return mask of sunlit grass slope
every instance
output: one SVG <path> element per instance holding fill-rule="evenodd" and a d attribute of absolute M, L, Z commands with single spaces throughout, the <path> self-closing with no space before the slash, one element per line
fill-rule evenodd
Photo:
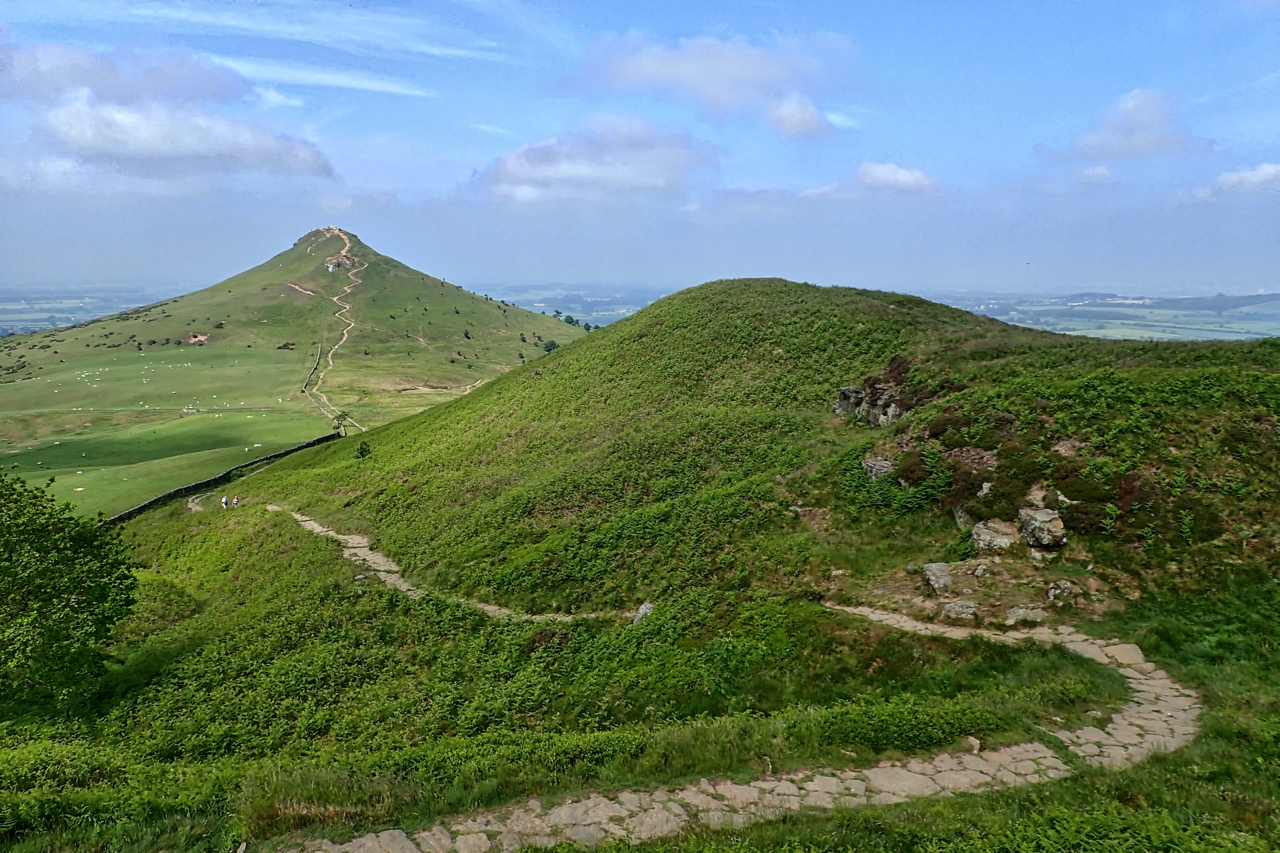
<path fill-rule="evenodd" d="M 821 598 L 861 599 L 902 581 L 904 565 L 965 555 L 951 511 L 1009 519 L 1033 487 L 1061 489 L 1071 548 L 1042 572 L 1103 579 L 1118 591 L 1107 612 L 1064 606 L 1051 618 L 1138 641 L 1155 661 L 1203 693 L 1205 731 L 1194 747 L 1131 769 L 1016 791 L 870 810 L 832 820 L 801 815 L 751 831 L 744 844 L 815 843 L 826 849 L 1005 851 L 1028 849 L 1024 818 L 1062 850 L 1264 849 L 1277 841 L 1280 700 L 1271 674 L 1280 642 L 1273 500 L 1279 468 L 1273 437 L 1280 400 L 1280 347 L 1273 342 L 1178 345 L 1087 340 L 1019 329 L 910 297 L 765 280 L 717 281 L 667 298 L 441 407 L 289 458 L 234 486 L 246 503 L 240 511 L 188 513 L 180 503 L 131 521 L 127 531 L 145 565 L 139 605 L 111 648 L 118 659 L 97 708 L 71 720 L 6 708 L 0 728 L 0 824 L 28 850 L 178 847 L 213 850 L 292 833 L 426 825 L 449 813 L 596 787 L 678 785 L 723 773 L 750 776 L 804 764 L 854 764 L 960 744 L 970 734 L 992 744 L 1045 735 L 1041 726 L 1078 725 L 1113 708 L 1123 689 L 1113 673 L 1062 650 L 996 647 L 906 636 L 822 609 Z M 344 532 L 367 532 L 425 592 L 416 600 L 357 575 L 335 542 L 310 534 L 265 503 L 301 510 Z M 831 412 L 839 389 L 872 378 L 895 385 L 910 416 L 878 430 Z M 621 615 L 560 624 L 497 621 L 456 600 L 458 594 L 536 611 L 619 610 Z M 890 458 L 894 476 L 870 482 L 860 464 L 869 452 Z M 974 472 L 962 459 L 990 452 L 997 467 Z M 654 612 L 633 626 L 629 615 L 647 599 Z"/>
<path fill-rule="evenodd" d="M 347 410 L 363 425 L 372 425 L 443 402 L 542 354 L 549 339 L 563 344 L 583 334 L 580 328 L 479 296 L 408 268 L 347 235 L 355 263 L 330 271 L 325 262 L 346 248 L 342 235 L 318 230 L 264 264 L 204 290 L 67 329 L 0 339 L 0 445 L 6 469 L 43 480 L 51 467 L 69 471 L 135 466 L 88 483 L 58 483 L 59 492 L 88 510 L 116 511 L 192 479 L 173 458 L 229 448 L 296 444 L 327 432 L 332 424 L 300 391 L 320 353 L 326 354 L 346 327 L 331 296 L 350 303 L 354 325 L 321 389 L 336 409 Z M 85 456 L 70 469 L 47 457 L 59 443 L 77 442 Z M 203 424 L 195 429 L 176 426 L 195 409 Z M 214 474 L 201 459 L 192 458 L 190 473 Z M 355 267 L 362 281 L 343 297 Z M 226 417 L 213 423 L 204 416 L 214 411 Z"/>

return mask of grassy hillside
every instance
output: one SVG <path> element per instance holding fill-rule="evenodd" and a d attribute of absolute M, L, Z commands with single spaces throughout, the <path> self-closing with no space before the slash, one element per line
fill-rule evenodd
<path fill-rule="evenodd" d="M 264 264 L 205 290 L 70 328 L 0 339 L 0 406 L 6 414 L 0 433 L 6 469 L 32 479 L 59 478 L 54 491 L 88 511 L 119 511 L 157 493 L 326 432 L 332 422 L 301 390 L 305 381 L 313 392 L 321 371 L 326 412 L 345 411 L 366 427 L 448 400 L 543 353 L 546 340 L 571 341 L 583 330 L 474 294 L 418 272 L 377 253 L 346 232 L 328 229 L 312 232 Z M 327 367 L 328 355 L 347 327 L 333 298 L 351 306 L 348 315 L 355 324 Z"/>
<path fill-rule="evenodd" d="M 1209 713 L 1197 744 L 1119 774 L 1098 771 L 1028 790 L 907 804 L 831 818 L 800 816 L 743 833 L 743 845 L 814 844 L 820 849 L 940 850 L 1263 849 L 1279 840 L 1280 698 L 1272 675 L 1280 642 L 1280 590 L 1275 573 L 1275 417 L 1280 408 L 1280 346 L 1272 341 L 1183 345 L 1087 340 L 1021 329 L 907 296 L 754 280 L 717 282 L 677 294 L 443 406 L 292 457 L 237 485 L 245 509 L 193 514 L 176 505 L 130 522 L 129 533 L 146 565 L 139 607 L 112 647 L 119 659 L 96 707 L 70 719 L 13 707 L 0 714 L 0 820 L 21 849 L 225 849 L 242 839 L 391 825 L 414 827 L 456 811 L 590 787 L 677 785 L 703 777 L 816 764 L 855 765 L 952 744 L 971 733 L 997 745 L 1114 708 L 1125 690 L 1112 673 L 1062 651 L 931 640 L 891 632 L 821 608 L 824 597 L 931 614 L 916 565 L 935 560 L 977 564 L 953 513 L 1004 520 L 1033 501 L 1058 505 L 1071 535 L 1067 549 L 1043 561 L 1019 546 L 962 580 L 994 625 L 1013 604 L 1037 603 L 1054 623 L 1133 640 L 1177 678 L 1199 689 Z M 313 537 L 266 503 L 303 511 L 344 532 L 365 532 L 427 593 L 416 601 L 358 574 L 332 541 Z M 910 415 L 883 429 L 832 412 L 840 387 L 890 384 Z M 455 601 L 457 594 L 532 611 L 621 611 L 564 625 L 495 620 Z M 893 476 L 871 481 L 861 464 L 868 455 L 888 460 Z M 633 626 L 628 615 L 648 599 L 654 614 Z M 851 733 L 844 719 L 877 720 Z M 739 844 L 713 836 L 709 849 Z"/>

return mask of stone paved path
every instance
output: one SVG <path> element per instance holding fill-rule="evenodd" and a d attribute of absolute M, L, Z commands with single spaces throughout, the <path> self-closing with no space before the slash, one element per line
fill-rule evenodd
<path fill-rule="evenodd" d="M 398 564 L 385 555 L 370 548 L 367 537 L 356 534 L 340 534 L 297 512 L 291 512 L 292 517 L 304 528 L 316 534 L 337 539 L 343 546 L 343 557 L 366 567 L 380 580 L 389 587 L 396 589 L 415 599 L 421 597 L 422 591 L 405 579 Z M 568 622 L 576 620 L 595 618 L 619 618 L 625 615 L 617 612 L 597 612 L 570 614 L 526 614 L 495 605 L 452 596 L 450 600 L 476 608 L 494 618 L 507 619 L 523 619 L 542 622 Z M 267 509 L 273 512 L 282 511 L 279 506 L 268 504 Z"/>
<path fill-rule="evenodd" d="M 725 780 L 707 781 L 673 790 L 664 788 L 643 792 L 624 791 L 608 797 L 597 794 L 547 807 L 535 799 L 513 807 L 454 818 L 411 837 L 400 829 L 368 834 L 340 845 L 327 841 L 309 842 L 306 850 L 332 853 L 508 853 L 524 848 L 544 848 L 566 841 L 589 847 L 614 839 L 638 842 L 676 835 L 697 824 L 715 828 L 738 827 L 807 809 L 858 808 L 905 801 L 916 797 L 943 796 L 1044 782 L 1068 776 L 1073 772 L 1048 745 L 1035 741 L 988 751 L 970 737 L 970 751 L 938 753 L 928 760 L 886 761 L 866 769 L 803 771 L 770 776 L 743 785 Z M 1133 691 L 1133 698 L 1114 715 L 1108 727 L 1050 732 L 1088 765 L 1110 768 L 1132 766 L 1153 753 L 1173 751 L 1195 738 L 1201 709 L 1197 695 L 1145 660 L 1137 645 L 1092 639 L 1068 626 L 1004 632 L 923 623 L 900 615 L 865 607 L 843 607 L 827 602 L 829 609 L 850 613 L 907 632 L 961 639 L 977 634 L 995 643 L 1015 644 L 1029 638 L 1041 643 L 1057 644 L 1121 672 Z"/>

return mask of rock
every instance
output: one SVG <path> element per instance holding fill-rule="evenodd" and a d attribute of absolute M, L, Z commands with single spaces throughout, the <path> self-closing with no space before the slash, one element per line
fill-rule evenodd
<path fill-rule="evenodd" d="M 891 473 L 894 469 L 894 465 L 890 460 L 879 457 L 865 457 L 862 461 L 861 465 L 863 470 L 870 479 L 874 480 Z"/>
<path fill-rule="evenodd" d="M 942 614 L 943 619 L 970 620 L 976 618 L 978 607 L 977 603 L 969 601 L 958 600 L 950 602 L 943 607 Z"/>
<path fill-rule="evenodd" d="M 456 847 L 457 853 L 485 853 L 491 848 L 491 843 L 487 835 L 480 833 L 460 835 L 456 841 Z"/>
<path fill-rule="evenodd" d="M 1012 608 L 1007 612 L 1005 620 L 1005 625 L 1010 626 L 1014 626 L 1020 623 L 1038 623 L 1043 622 L 1046 617 L 1045 611 L 1039 608 L 1029 607 L 1020 605 Z"/>
<path fill-rule="evenodd" d="M 383 853 L 419 853 L 418 849 L 402 830 L 396 829 L 378 833 L 377 838 Z"/>
<path fill-rule="evenodd" d="M 1021 509 L 1019 515 L 1023 532 L 1030 546 L 1044 548 L 1058 548 L 1066 543 L 1066 531 L 1058 512 L 1051 509 Z"/>
<path fill-rule="evenodd" d="M 1050 602 L 1061 602 L 1069 599 L 1073 597 L 1077 594 L 1077 589 L 1073 584 L 1066 580 L 1060 580 L 1051 584 L 1047 590 L 1047 597 Z"/>
<path fill-rule="evenodd" d="M 867 421 L 873 426 L 881 427 L 889 425 L 909 412 L 902 402 L 897 388 L 894 384 L 869 382 L 864 387 L 850 386 L 840 389 L 839 396 L 834 408 L 837 414 L 856 417 Z"/>
<path fill-rule="evenodd" d="M 926 580 L 936 595 L 945 595 L 951 590 L 952 582 L 949 563 L 929 563 L 924 566 L 923 570 Z"/>
<path fill-rule="evenodd" d="M 683 826 L 683 821 L 664 809 L 654 808 L 629 818 L 626 823 L 634 840 L 644 841 L 678 834 Z"/>
<path fill-rule="evenodd" d="M 973 518 L 966 513 L 959 505 L 952 508 L 952 515 L 958 529 L 963 530 L 971 528 L 974 524 Z"/>
<path fill-rule="evenodd" d="M 977 578 L 981 578 L 985 576 L 988 567 L 984 564 L 979 564 L 973 571 L 973 576 Z"/>
<path fill-rule="evenodd" d="M 979 550 L 1004 550 L 1019 542 L 1019 534 L 1017 526 L 1012 523 L 996 519 L 980 522 L 974 525 L 971 531 L 971 540 Z"/>
<path fill-rule="evenodd" d="M 430 830 L 417 833 L 413 838 L 424 853 L 447 853 L 451 850 L 453 843 L 450 833 L 442 826 L 437 825 Z"/>
<path fill-rule="evenodd" d="M 979 499 L 986 497 L 990 493 L 994 486 L 994 482 L 984 482 L 981 486 L 977 494 Z"/>
<path fill-rule="evenodd" d="M 944 452 L 944 458 L 975 471 L 984 470 L 994 470 L 997 466 L 997 458 L 995 453 L 976 447 L 969 446 L 956 448 Z"/>
<path fill-rule="evenodd" d="M 653 612 L 654 606 L 651 602 L 646 601 L 639 606 L 639 607 L 633 618 L 633 624 L 637 623 Z"/>

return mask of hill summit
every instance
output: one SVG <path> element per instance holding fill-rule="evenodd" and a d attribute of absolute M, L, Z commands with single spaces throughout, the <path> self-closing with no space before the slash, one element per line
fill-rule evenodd
<path fill-rule="evenodd" d="M 256 267 L 203 290 L 67 328 L 0 340 L 0 406 L 7 414 L 0 436 L 10 454 L 9 467 L 28 477 L 58 476 L 58 493 L 92 509 L 118 510 L 156 493 L 272 451 L 325 433 L 339 417 L 363 429 L 459 396 L 581 334 L 583 329 L 471 292 L 382 255 L 339 227 L 324 227 L 303 235 L 292 247 Z M 166 460 L 164 476 L 154 477 L 158 461 Z M 148 464 L 148 470 L 106 470 Z"/>

